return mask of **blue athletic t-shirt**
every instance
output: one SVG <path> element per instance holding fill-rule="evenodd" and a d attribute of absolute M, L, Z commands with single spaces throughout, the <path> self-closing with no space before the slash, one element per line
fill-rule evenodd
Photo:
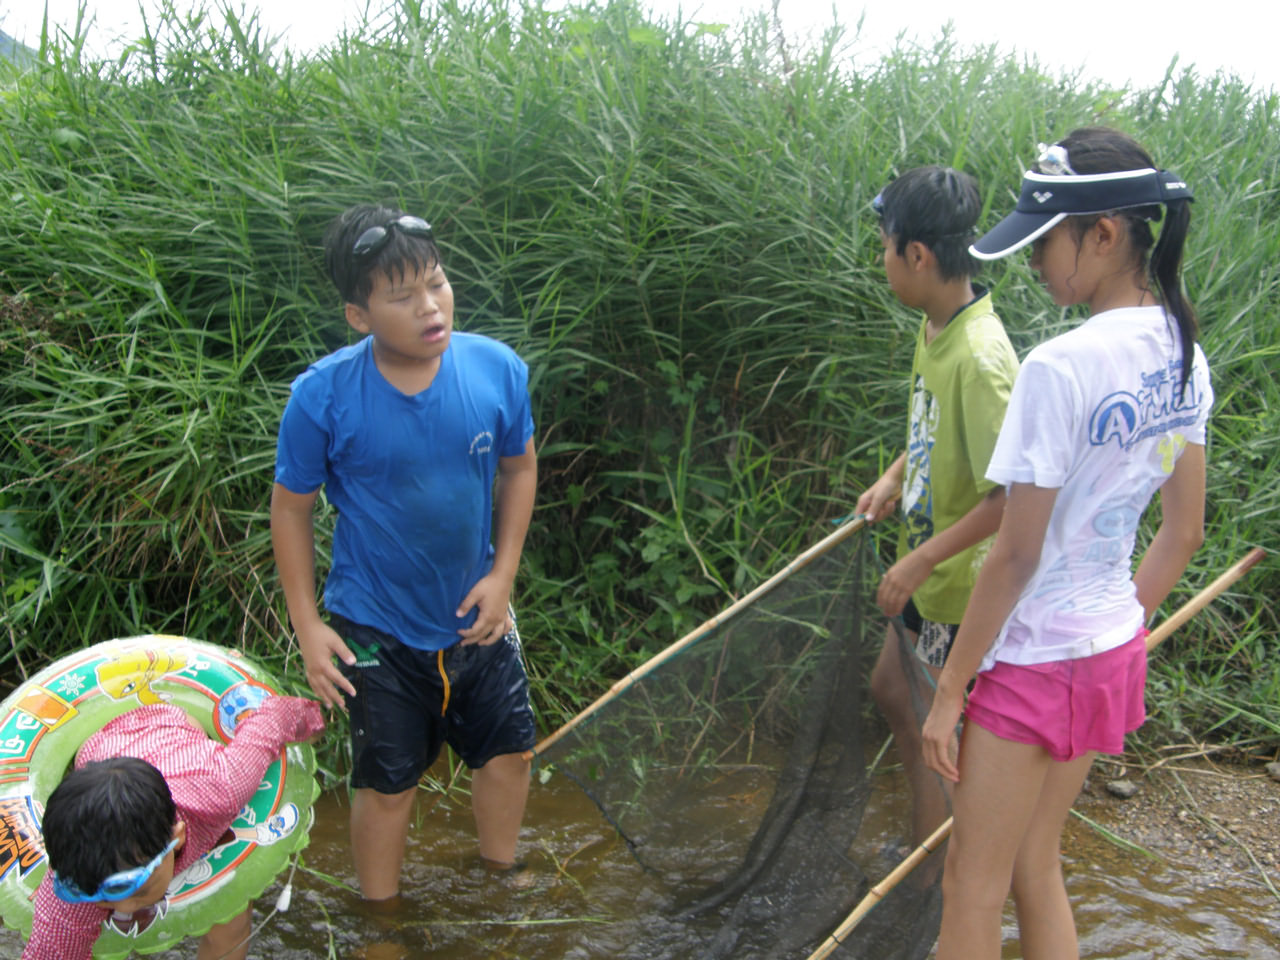
<path fill-rule="evenodd" d="M 459 641 L 458 630 L 472 625 L 476 612 L 457 618 L 455 611 L 473 585 L 491 569 L 493 548 L 490 542 L 494 483 L 500 457 L 521 455 L 533 433 L 525 363 L 508 347 L 485 336 L 454 332 L 431 386 L 410 397 L 389 384 L 375 366 L 371 336 L 321 359 L 296 378 L 279 428 L 275 480 L 293 493 L 307 494 L 323 486 L 339 514 L 324 597 L 326 608 L 355 622 L 375 627 L 418 649 L 437 650 Z"/>

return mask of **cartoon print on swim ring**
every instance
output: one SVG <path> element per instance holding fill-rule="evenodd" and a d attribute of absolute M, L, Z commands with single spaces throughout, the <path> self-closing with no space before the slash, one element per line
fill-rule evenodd
<path fill-rule="evenodd" d="M 109 721 L 143 704 L 168 702 L 181 708 L 211 737 L 226 743 L 244 718 L 277 690 L 271 675 L 235 651 L 183 637 L 153 635 L 108 641 L 67 656 L 34 675 L 0 704 L 0 922 L 29 936 L 32 922 L 31 897 L 48 868 L 39 827 L 44 802 L 67 770 L 83 742 Z M 233 823 L 226 841 L 176 875 L 152 914 L 109 918 L 95 947 L 94 957 L 114 958 L 166 949 L 184 937 L 196 936 L 240 913 L 248 901 L 259 896 L 296 852 L 306 845 L 318 789 L 313 750 L 308 744 L 290 744 L 269 767 L 257 791 Z"/>
<path fill-rule="evenodd" d="M 102 662 L 95 669 L 98 685 L 104 694 L 117 700 L 125 700 L 134 695 L 140 705 L 162 703 L 166 698 L 156 693 L 152 687 L 153 682 L 169 674 L 182 671 L 187 665 L 186 653 L 181 650 L 168 650 L 146 647 L 139 649 L 123 650 L 116 656 Z"/>
<path fill-rule="evenodd" d="M 247 681 L 228 689 L 219 699 L 215 715 L 215 726 L 219 737 L 225 741 L 233 737 L 240 721 L 246 718 L 259 708 L 265 699 L 272 694 L 272 690 L 266 686 Z"/>

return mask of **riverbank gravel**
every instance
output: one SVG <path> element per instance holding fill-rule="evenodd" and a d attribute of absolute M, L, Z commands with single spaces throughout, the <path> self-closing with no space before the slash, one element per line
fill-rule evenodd
<path fill-rule="evenodd" d="M 1224 759 L 1202 756 L 1180 756 L 1179 751 L 1166 751 L 1166 758 L 1099 759 L 1075 807 L 1125 840 L 1143 847 L 1166 859 L 1195 865 L 1196 882 L 1219 887 L 1225 880 L 1250 882 L 1280 890 L 1280 783 L 1270 775 L 1263 759 L 1229 755 Z M 1127 788 L 1108 788 L 1120 780 L 1137 787 L 1126 797 Z M 1198 752 L 1189 747 L 1182 754 Z"/>

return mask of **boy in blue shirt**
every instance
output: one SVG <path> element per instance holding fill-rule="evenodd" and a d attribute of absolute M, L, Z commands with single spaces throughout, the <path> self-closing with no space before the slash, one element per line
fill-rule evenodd
<path fill-rule="evenodd" d="M 387 207 L 356 206 L 338 217 L 325 235 L 326 267 L 344 302 L 346 322 L 365 338 L 320 360 L 296 379 L 280 426 L 271 513 L 272 540 L 280 577 L 310 686 L 322 703 L 349 710 L 352 741 L 352 850 L 361 893 L 368 900 L 397 896 L 407 830 L 418 781 L 447 741 L 472 770 L 472 801 L 482 859 L 499 870 L 512 866 L 529 784 L 529 765 L 522 755 L 536 740 L 527 682 L 508 601 L 534 504 L 536 470 L 526 366 L 512 350 L 490 338 L 453 331 L 453 295 L 430 228 L 424 220 Z M 315 603 L 313 508 L 321 486 L 339 513 L 323 600 L 330 619 L 326 625 Z"/>

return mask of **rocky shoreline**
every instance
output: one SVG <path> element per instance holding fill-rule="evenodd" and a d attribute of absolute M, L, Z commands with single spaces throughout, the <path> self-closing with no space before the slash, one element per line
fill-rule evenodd
<path fill-rule="evenodd" d="M 1129 757 L 1099 759 L 1075 808 L 1123 839 L 1168 860 L 1194 864 L 1198 883 L 1219 887 L 1224 881 L 1257 883 L 1261 887 L 1280 892 L 1280 764 L 1237 756 L 1216 760 L 1202 748 L 1170 748 L 1152 762 L 1140 763 Z M 1280 917 L 1280 894 L 1276 894 L 1276 914 Z"/>

